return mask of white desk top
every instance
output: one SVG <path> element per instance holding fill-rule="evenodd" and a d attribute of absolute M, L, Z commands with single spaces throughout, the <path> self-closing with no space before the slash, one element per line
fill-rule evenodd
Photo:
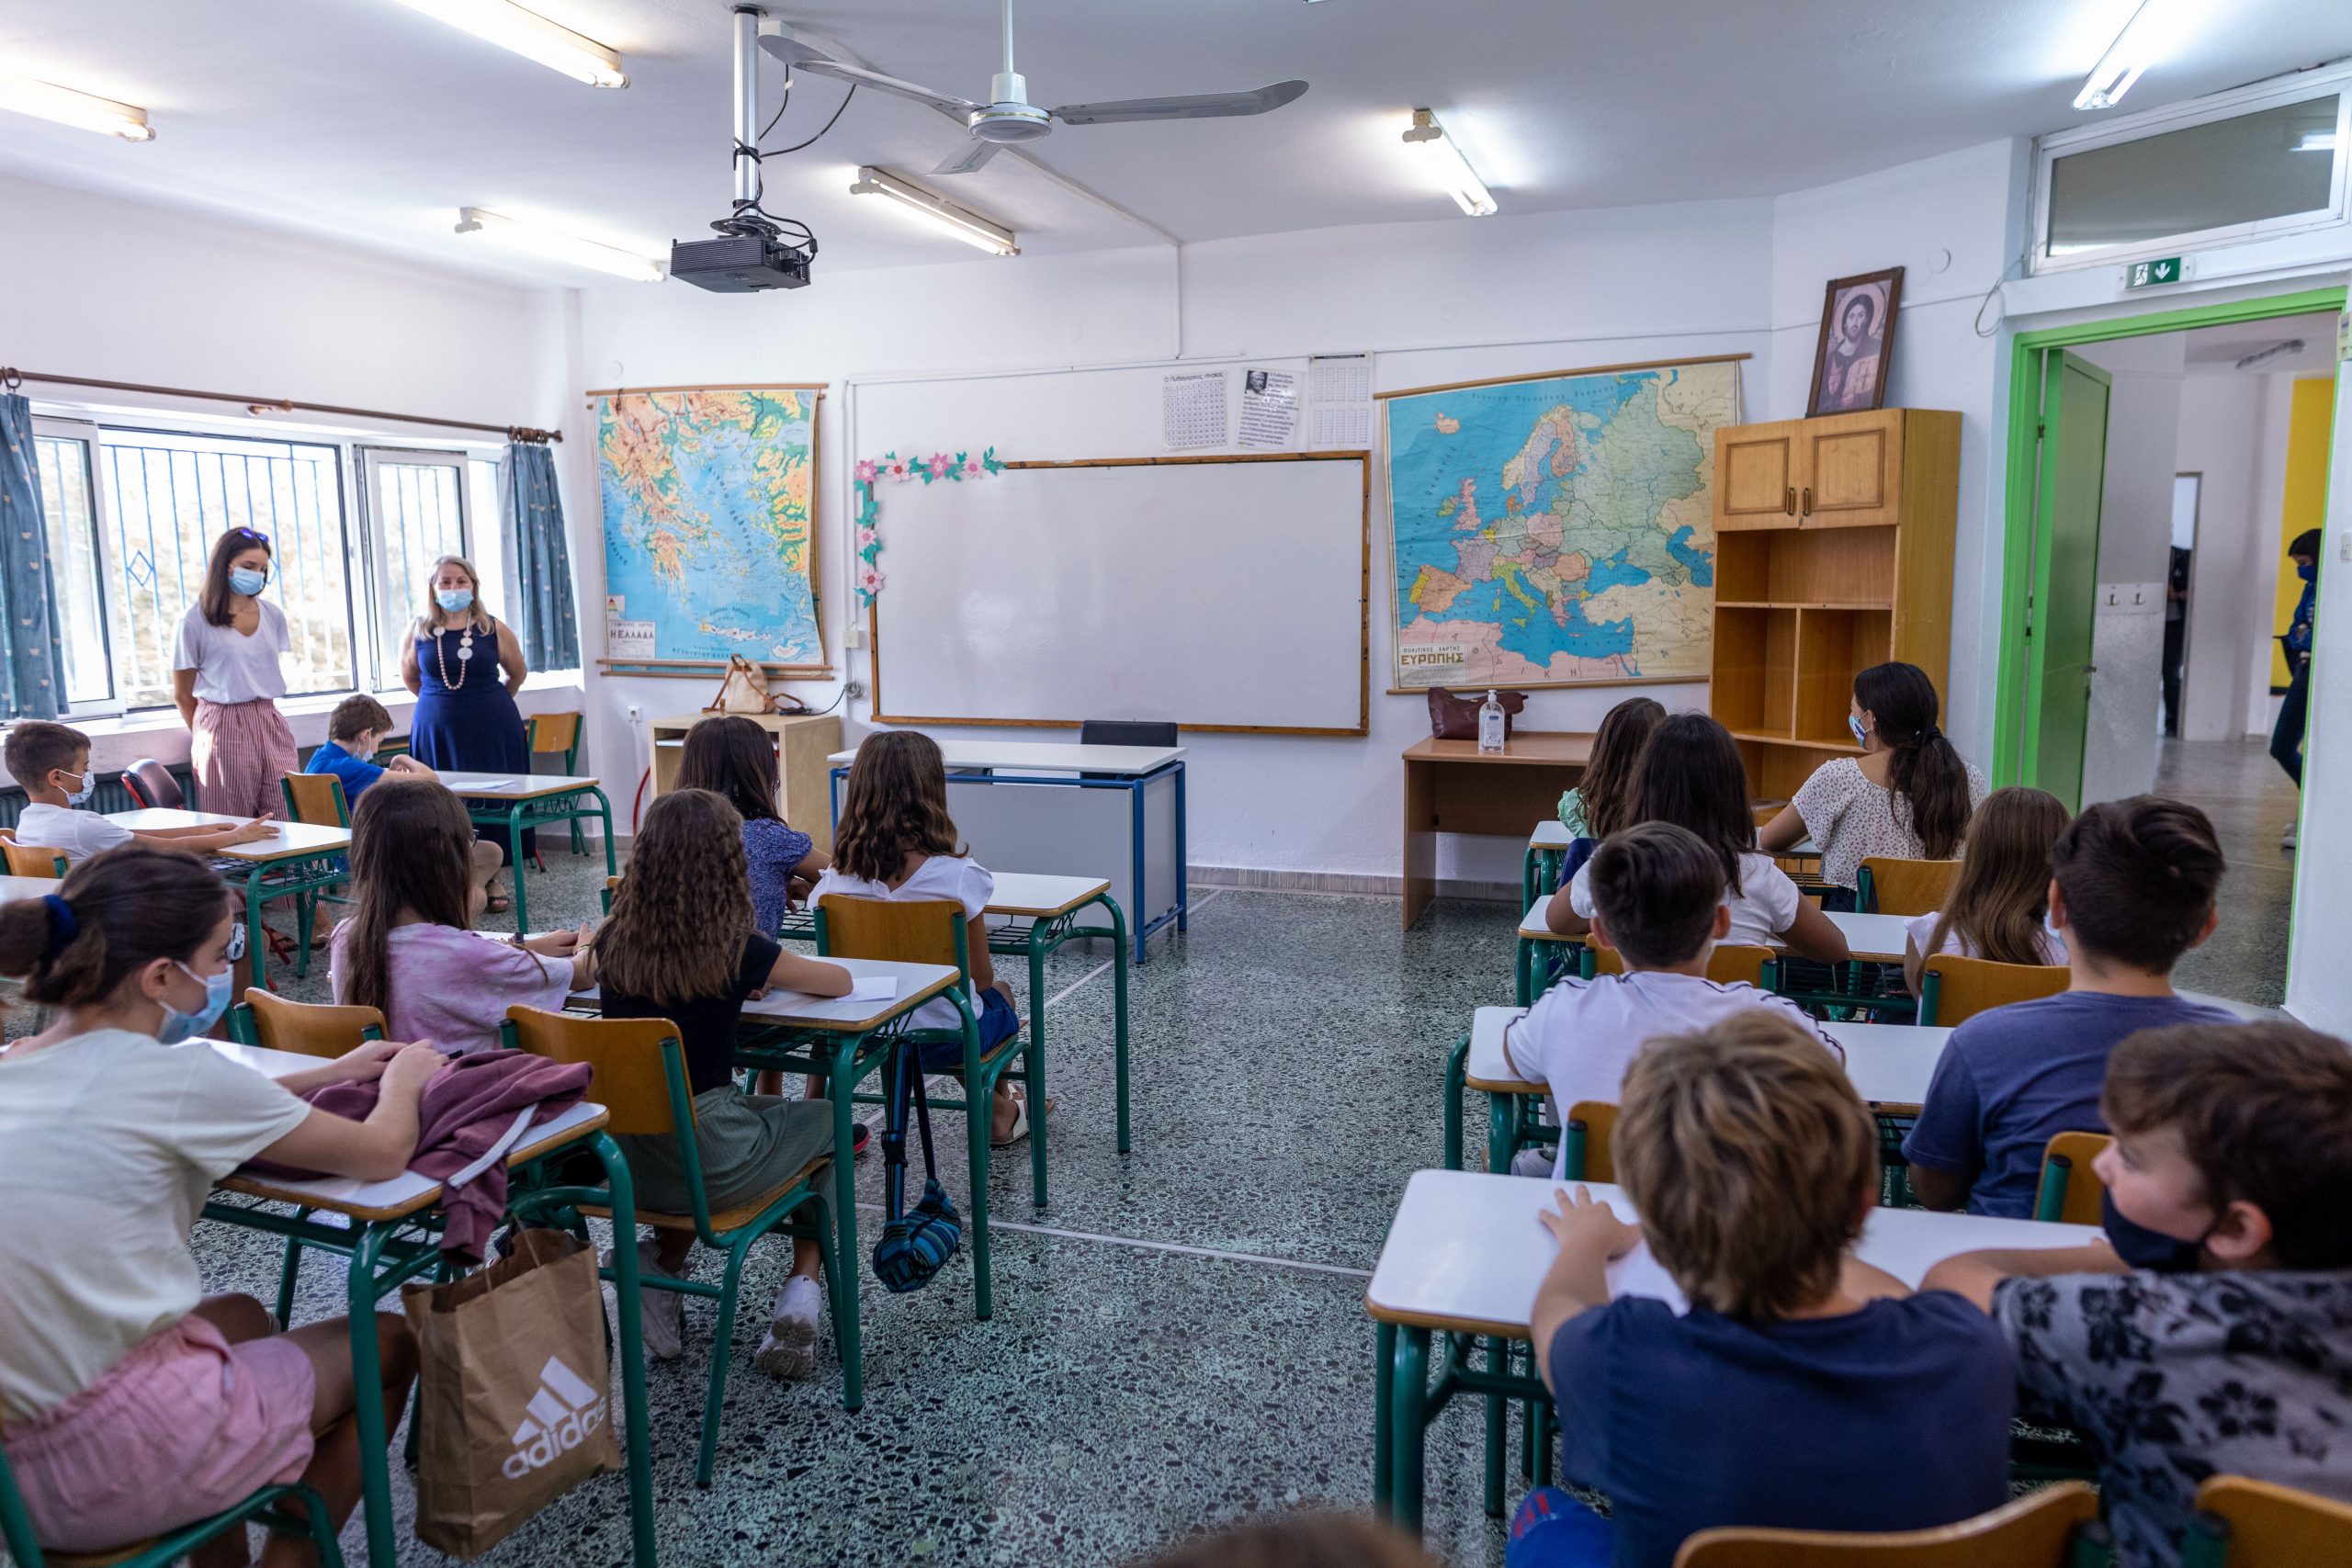
<path fill-rule="evenodd" d="M 921 1001 L 944 992 L 957 978 L 956 969 L 947 965 L 836 957 L 820 960 L 846 968 L 855 978 L 889 977 L 898 980 L 897 995 L 888 1000 L 830 998 L 779 988 L 743 1005 L 743 1015 L 773 1023 L 843 1032 L 862 1032 L 876 1026 Z M 567 1001 L 573 1006 L 594 1008 L 600 1000 L 600 987 L 592 987 L 571 993 Z"/>
<path fill-rule="evenodd" d="M 1923 1103 L 1928 1082 L 1952 1028 L 1840 1022 L 1826 1025 L 1826 1032 L 1845 1049 L 1848 1077 L 1862 1099 L 1871 1105 L 1917 1106 Z M 1476 1010 L 1464 1070 L 1467 1086 L 1490 1093 L 1541 1094 L 1543 1087 L 1521 1080 L 1504 1055 L 1503 1035 L 1510 1022 L 1526 1010 L 1512 1007 L 1484 1007 Z"/>
<path fill-rule="evenodd" d="M 470 797 L 534 798 L 596 787 L 600 781 L 594 776 L 572 776 L 450 771 L 438 773 L 439 781 L 458 795 Z"/>
<path fill-rule="evenodd" d="M 1375 1319 L 1525 1337 L 1536 1292 L 1557 1250 L 1537 1215 L 1554 1203 L 1555 1185 L 1547 1180 L 1443 1170 L 1421 1170 L 1411 1176 L 1365 1298 Z M 1854 1251 L 1861 1258 L 1915 1287 L 1933 1264 L 1957 1253 L 1986 1247 L 2054 1247 L 2084 1245 L 2098 1236 L 2098 1228 L 1911 1210 L 1873 1209 Z M 1657 1297 L 1682 1308 L 1681 1294 L 1643 1245 L 1607 1270 L 1612 1293 Z M 1629 1221 L 1635 1216 L 1619 1188 L 1595 1183 L 1589 1189 Z"/>
<path fill-rule="evenodd" d="M 1557 849 L 1565 850 L 1574 842 L 1574 837 L 1564 823 L 1554 817 L 1538 823 L 1531 833 L 1529 847 L 1532 850 Z"/>
<path fill-rule="evenodd" d="M 412 1170 L 385 1181 L 364 1181 L 349 1177 L 289 1178 L 275 1174 L 232 1174 L 220 1184 L 238 1191 L 353 1213 L 364 1218 L 384 1218 L 424 1209 L 439 1193 L 440 1184 Z M 583 1101 L 543 1122 L 535 1121 L 507 1159 L 510 1166 L 540 1152 L 551 1143 L 564 1142 L 603 1123 L 607 1116 L 604 1106 Z M 202 1042 L 227 1058 L 277 1078 L 322 1065 L 322 1058 L 217 1041 Z"/>
<path fill-rule="evenodd" d="M 1057 773 L 1085 771 L 1118 774 L 1142 774 L 1183 758 L 1186 749 L 1072 744 L 983 741 L 941 741 L 945 766 L 950 772 L 978 769 L 1025 770 Z M 827 760 L 831 766 L 847 766 L 854 761 L 855 750 L 833 751 Z"/>
<path fill-rule="evenodd" d="M 347 850 L 351 840 L 349 830 L 340 828 L 274 819 L 275 837 L 205 852 L 207 856 L 265 863 L 277 861 L 308 858 Z M 168 808 L 145 808 L 107 815 L 108 819 L 135 831 L 196 826 L 235 826 L 253 819 L 240 816 Z"/>
<path fill-rule="evenodd" d="M 0 875 L 0 903 L 41 897 L 59 891 L 60 882 L 52 878 L 10 875 Z"/>
<path fill-rule="evenodd" d="M 1108 880 L 1080 876 L 1010 873 L 997 873 L 994 877 L 994 889 L 985 908 L 987 914 L 1042 918 L 1058 915 L 1110 889 Z"/>
<path fill-rule="evenodd" d="M 1905 957 L 1907 944 L 1906 918 L 1902 916 L 1829 912 L 1826 917 L 1846 937 L 1853 958 L 1871 961 L 1898 963 Z M 1544 900 L 1541 900 L 1525 913 L 1516 933 L 1522 939 L 1540 942 L 1581 942 L 1584 939 L 1554 933 L 1544 923 Z"/>

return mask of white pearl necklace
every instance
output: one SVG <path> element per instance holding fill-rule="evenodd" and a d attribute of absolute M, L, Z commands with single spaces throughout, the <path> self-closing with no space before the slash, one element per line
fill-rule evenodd
<path fill-rule="evenodd" d="M 469 671 L 469 664 L 473 657 L 474 626 L 469 623 L 462 633 L 458 656 L 460 666 L 458 677 L 453 682 L 447 675 L 446 645 L 437 630 L 435 637 L 437 669 L 446 689 L 452 691 L 461 689 Z"/>

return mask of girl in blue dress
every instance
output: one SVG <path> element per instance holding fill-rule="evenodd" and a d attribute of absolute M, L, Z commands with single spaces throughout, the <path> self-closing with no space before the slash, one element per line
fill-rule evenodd
<path fill-rule="evenodd" d="M 439 773 L 458 771 L 519 776 L 531 771 L 525 724 L 514 698 L 528 673 L 519 637 L 481 604 L 479 576 L 469 561 L 459 556 L 443 556 L 433 564 L 426 586 L 426 605 L 401 656 L 402 682 L 418 699 L 412 722 L 411 752 L 419 761 Z M 477 836 L 499 846 L 508 865 L 535 852 L 535 833 L 526 830 L 519 852 L 504 828 L 482 827 Z M 503 912 L 513 906 L 495 881 L 490 888 L 490 912 Z"/>

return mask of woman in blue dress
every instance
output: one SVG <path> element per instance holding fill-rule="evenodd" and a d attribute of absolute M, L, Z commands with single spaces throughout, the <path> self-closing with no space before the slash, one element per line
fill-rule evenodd
<path fill-rule="evenodd" d="M 525 724 L 514 698 L 528 672 L 518 635 L 493 616 L 481 602 L 479 575 L 467 558 L 446 555 L 435 562 L 427 581 L 427 605 L 402 653 L 401 671 L 404 685 L 418 697 L 409 739 L 413 756 L 437 772 L 458 771 L 519 776 L 531 771 Z M 509 865 L 517 864 L 517 851 L 504 828 L 483 827 L 477 836 L 499 845 Z M 493 881 L 489 908 L 497 913 L 511 908 L 511 900 Z M 526 831 L 520 855 L 534 853 L 536 833 Z"/>

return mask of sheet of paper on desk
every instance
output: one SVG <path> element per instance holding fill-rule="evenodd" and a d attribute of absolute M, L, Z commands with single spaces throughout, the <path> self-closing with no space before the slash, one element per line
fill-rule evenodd
<path fill-rule="evenodd" d="M 511 778 L 493 778 L 482 780 L 467 787 L 470 792 L 484 793 L 508 790 L 516 787 L 517 780 Z"/>
<path fill-rule="evenodd" d="M 894 1000 L 898 993 L 898 980 L 893 976 L 856 977 L 852 990 L 843 1000 Z"/>

